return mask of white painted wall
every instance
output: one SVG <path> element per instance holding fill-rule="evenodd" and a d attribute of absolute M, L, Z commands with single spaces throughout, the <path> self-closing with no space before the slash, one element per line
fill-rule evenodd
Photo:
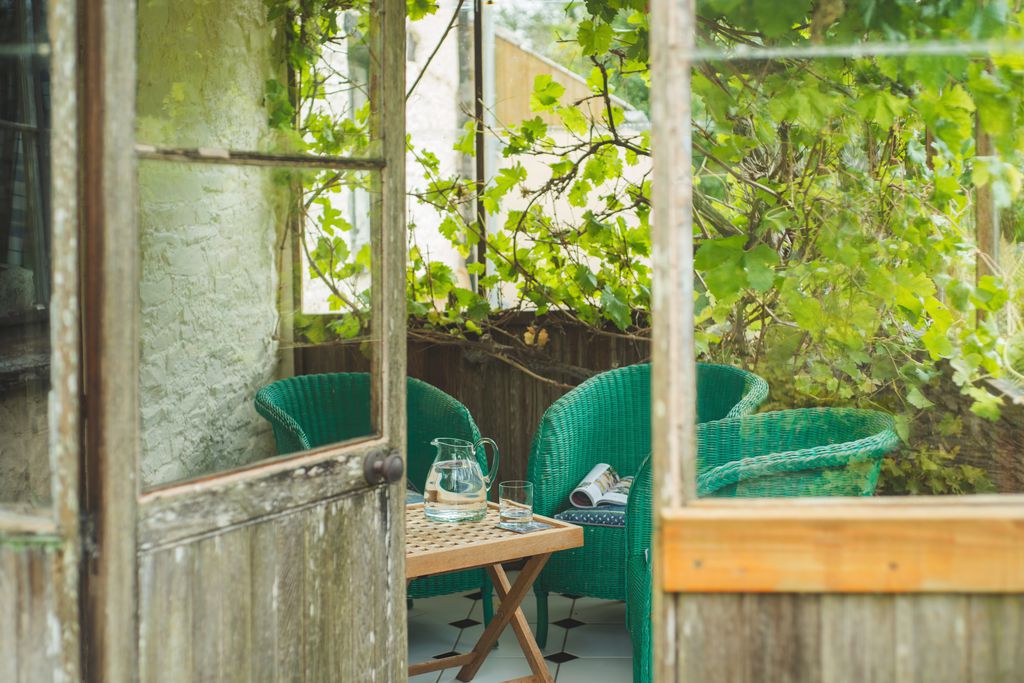
<path fill-rule="evenodd" d="M 459 60 L 457 35 L 454 29 L 444 41 L 407 103 L 407 129 L 414 146 L 428 149 L 438 157 L 443 177 L 460 171 L 461 155 L 452 148 L 463 132 L 459 126 Z M 465 287 L 470 282 L 464 261 L 455 248 L 437 232 L 441 221 L 435 209 L 410 198 L 408 204 L 409 222 L 416 226 L 409 245 L 416 244 L 426 258 L 442 261 L 452 267 Z M 445 1 L 434 15 L 408 25 L 415 47 L 407 64 L 407 82 L 410 86 L 420 73 L 447 26 L 457 2 Z M 407 186 L 413 190 L 426 186 L 420 165 L 411 154 L 407 160 Z"/>

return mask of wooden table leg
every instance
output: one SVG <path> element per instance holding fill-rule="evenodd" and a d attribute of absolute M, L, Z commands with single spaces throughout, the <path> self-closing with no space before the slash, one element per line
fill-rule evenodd
<path fill-rule="evenodd" d="M 517 608 L 511 621 L 511 625 L 534 675 L 533 680 L 544 683 L 550 683 L 552 680 L 545 661 L 533 634 L 521 609 L 517 602 Z M 511 590 L 509 581 L 503 569 L 499 564 L 487 568 L 499 599 L 505 601 Z"/>
<path fill-rule="evenodd" d="M 532 678 L 540 683 L 554 683 L 552 679 L 531 631 L 519 606 L 551 554 L 547 553 L 531 557 L 527 562 L 514 584 L 510 586 L 507 578 L 500 564 L 488 566 L 487 570 L 501 602 L 498 610 L 473 649 L 474 659 L 460 670 L 456 677 L 460 681 L 470 681 L 476 674 L 506 626 L 511 623 L 533 673 Z"/>

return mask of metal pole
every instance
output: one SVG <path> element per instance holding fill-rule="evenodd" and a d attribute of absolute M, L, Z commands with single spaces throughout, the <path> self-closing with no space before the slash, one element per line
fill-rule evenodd
<path fill-rule="evenodd" d="M 475 182 L 477 190 L 476 207 L 476 222 L 479 239 L 476 250 L 475 262 L 486 264 L 487 240 L 487 228 L 486 213 L 481 196 L 486 185 L 484 109 L 484 78 L 482 0 L 474 0 L 473 35 L 474 63 L 474 118 L 476 127 L 475 140 Z M 485 289 L 476 278 L 476 289 L 479 294 L 485 295 Z"/>

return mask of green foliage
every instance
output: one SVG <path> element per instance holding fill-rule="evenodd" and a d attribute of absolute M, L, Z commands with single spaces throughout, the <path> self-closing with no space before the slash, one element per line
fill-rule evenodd
<path fill-rule="evenodd" d="M 943 494 L 962 495 L 994 492 L 995 488 L 983 469 L 956 462 L 960 450 L 955 447 L 949 450 L 922 447 L 903 451 L 898 457 L 887 457 L 883 460 L 879 491 L 883 495 L 936 495 Z"/>

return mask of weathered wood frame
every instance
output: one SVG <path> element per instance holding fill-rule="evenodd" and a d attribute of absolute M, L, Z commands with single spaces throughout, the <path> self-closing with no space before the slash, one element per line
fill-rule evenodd
<path fill-rule="evenodd" d="M 81 677 L 79 613 L 79 463 L 81 439 L 80 313 L 79 286 L 79 173 L 78 46 L 79 14 L 76 2 L 65 0 L 50 0 L 47 6 L 51 88 L 62 95 L 52 99 L 50 139 L 52 176 L 50 217 L 52 253 L 50 259 L 51 290 L 49 308 L 50 344 L 50 391 L 48 401 L 48 446 L 51 476 L 51 508 L 30 514 L 9 513 L 0 507 L 0 547 L 9 544 L 19 553 L 28 554 L 39 548 L 56 548 L 40 566 L 46 576 L 42 580 L 52 591 L 48 596 L 36 591 L 23 596 L 22 615 L 26 619 L 29 611 L 45 611 L 47 621 L 61 627 L 48 633 L 53 642 L 22 643 L 23 647 L 54 648 L 52 679 L 77 680 Z M 18 634 L 2 632 L 0 640 L 17 639 Z"/>
<path fill-rule="evenodd" d="M 692 654 L 685 645 L 689 636 L 682 625 L 711 613 L 700 608 L 714 596 L 696 597 L 698 593 L 804 592 L 834 593 L 854 591 L 907 593 L 1024 592 L 1024 497 L 895 498 L 884 501 L 848 499 L 793 501 L 697 501 L 695 493 L 696 449 L 692 271 L 692 208 L 690 84 L 696 18 L 694 0 L 668 0 L 651 4 L 652 111 L 654 160 L 654 308 L 652 395 L 654 491 L 654 676 L 659 681 L 683 681 L 688 672 L 702 671 L 701 664 L 685 661 Z M 938 561 L 951 551 L 950 541 L 981 543 L 984 552 L 962 553 L 953 564 Z M 847 553 L 857 547 L 870 553 L 868 576 L 855 574 L 865 566 Z M 763 539 L 757 546 L 737 544 L 755 538 Z M 833 533 L 827 546 L 823 542 L 825 532 Z M 1001 571 L 993 571 L 992 562 L 1002 563 Z"/>
<path fill-rule="evenodd" d="M 132 681 L 138 676 L 137 554 L 188 542 L 270 519 L 371 488 L 363 472 L 363 458 L 383 449 L 404 454 L 405 416 L 405 1 L 375 0 L 376 21 L 372 38 L 381 61 L 369 87 L 378 104 L 373 123 L 381 138 L 381 157 L 341 159 L 268 155 L 244 151 L 164 150 L 135 145 L 135 7 L 132 0 L 104 0 L 84 3 L 83 78 L 91 95 L 85 109 L 86 252 L 89 266 L 86 283 L 86 352 L 89 432 L 85 458 L 88 477 L 82 495 L 101 552 L 88 556 L 86 623 L 90 638 L 88 678 L 97 681 Z M 374 253 L 372 336 L 380 340 L 370 389 L 378 410 L 377 436 L 143 493 L 138 485 L 139 419 L 138 395 L 139 343 L 137 187 L 137 159 L 160 159 L 167 162 L 216 163 L 364 170 L 377 174 L 381 194 L 372 225 Z M 401 496 L 387 495 L 387 545 L 389 598 L 404 622 L 404 504 Z"/>
<path fill-rule="evenodd" d="M 137 158 L 173 162 L 324 168 L 373 172 L 380 192 L 372 214 L 371 235 L 374 268 L 372 273 L 371 336 L 377 345 L 372 361 L 371 394 L 378 436 L 320 448 L 291 457 L 253 465 L 143 492 L 139 497 L 139 550 L 148 550 L 239 525 L 248 524 L 367 487 L 362 465 L 364 458 L 385 448 L 401 452 L 405 431 L 404 391 L 405 361 L 404 327 L 405 323 L 404 271 L 405 253 L 404 228 L 404 90 L 404 55 L 391 46 L 404 40 L 404 11 L 400 23 L 394 19 L 395 0 L 376 0 L 377 28 L 371 39 L 382 61 L 371 80 L 371 100 L 380 103 L 373 110 L 372 127 L 381 133 L 381 157 L 330 158 L 231 151 L 191 150 L 165 150 L 135 144 Z M 270 493 L 267 487 L 286 486 L 287 492 Z M 387 400 L 388 410 L 380 411 L 382 400 Z"/>

